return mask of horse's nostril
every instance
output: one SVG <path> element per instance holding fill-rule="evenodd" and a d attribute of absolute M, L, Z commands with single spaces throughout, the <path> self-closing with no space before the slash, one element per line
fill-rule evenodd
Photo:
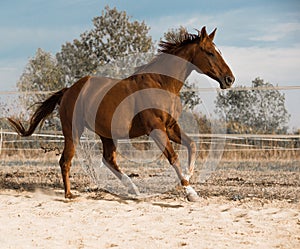
<path fill-rule="evenodd" d="M 226 84 L 230 84 L 230 85 L 234 82 L 235 78 L 232 76 L 225 76 L 225 80 Z"/>

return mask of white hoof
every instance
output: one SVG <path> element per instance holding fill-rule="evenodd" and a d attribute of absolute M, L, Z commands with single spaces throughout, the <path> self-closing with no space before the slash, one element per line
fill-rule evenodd
<path fill-rule="evenodd" d="M 200 197 L 197 195 L 187 195 L 187 200 L 191 202 L 199 202 L 200 201 Z"/>
<path fill-rule="evenodd" d="M 188 201 L 192 202 L 196 202 L 200 200 L 200 198 L 195 190 L 190 186 L 186 186 L 185 189 L 187 196 Z"/>

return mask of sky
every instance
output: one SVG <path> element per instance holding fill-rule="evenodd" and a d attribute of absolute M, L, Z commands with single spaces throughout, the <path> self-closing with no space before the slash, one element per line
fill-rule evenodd
<path fill-rule="evenodd" d="M 144 21 L 150 28 L 150 34 L 155 41 L 159 40 L 168 29 L 184 26 L 188 28 L 189 32 L 195 32 L 194 28 L 200 29 L 205 25 L 209 33 L 217 26 L 215 42 L 236 76 L 236 85 L 242 85 L 251 86 L 251 81 L 258 77 L 279 86 L 300 86 L 300 0 L 254 0 L 250 1 L 234 0 L 212 0 L 208 1 L 200 0 L 181 1 L 169 0 L 164 1 L 150 0 L 129 1 L 71 0 L 54 0 L 50 1 L 34 0 L 0 0 L 0 92 L 16 90 L 16 83 L 23 71 L 28 59 L 33 57 L 37 49 L 41 48 L 54 54 L 60 50 L 61 45 L 78 37 L 82 33 L 92 27 L 92 18 L 100 15 L 105 6 L 115 7 L 119 10 L 125 10 L 132 20 Z M 298 110 L 300 105 L 300 90 L 285 90 L 287 110 L 292 114 L 290 126 L 300 128 L 300 115 Z"/>

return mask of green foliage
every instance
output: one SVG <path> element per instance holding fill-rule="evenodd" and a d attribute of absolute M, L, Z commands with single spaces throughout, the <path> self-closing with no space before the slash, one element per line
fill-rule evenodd
<path fill-rule="evenodd" d="M 58 64 L 56 59 L 49 53 L 39 48 L 36 53 L 34 57 L 30 59 L 25 68 L 23 73 L 20 78 L 17 84 L 17 87 L 20 92 L 29 91 L 54 91 L 63 87 L 64 86 L 61 80 L 62 76 L 62 72 Z"/>
<path fill-rule="evenodd" d="M 211 121 L 207 116 L 200 112 L 192 112 L 188 110 L 184 110 L 181 114 L 180 118 L 179 119 L 179 123 L 182 129 L 183 130 L 187 133 L 197 134 L 198 133 L 205 134 L 209 134 L 212 132 L 211 127 L 212 126 Z"/>
<path fill-rule="evenodd" d="M 276 89 L 272 89 L 273 85 L 271 83 L 265 82 L 261 78 L 257 78 L 252 82 L 254 90 L 243 90 L 243 87 L 238 87 L 242 90 L 234 91 L 228 91 L 225 93 L 219 93 L 216 100 L 216 113 L 220 115 L 220 116 L 225 115 L 225 120 L 227 123 L 229 133 L 262 133 L 269 134 L 274 133 L 281 134 L 287 132 L 287 126 L 290 116 L 285 106 L 285 95 L 281 93 Z"/>
<path fill-rule="evenodd" d="M 66 76 L 65 80 L 66 84 L 73 84 L 75 80 L 87 75 L 92 75 L 97 73 L 101 73 L 102 68 L 105 64 L 114 62 L 120 58 L 131 54 L 146 53 L 153 50 L 152 39 L 148 34 L 149 28 L 144 22 L 132 21 L 125 11 L 118 11 L 116 8 L 110 9 L 107 5 L 104 11 L 102 11 L 102 15 L 93 19 L 93 23 L 94 27 L 80 35 L 80 39 L 75 39 L 72 43 L 68 42 L 62 46 L 61 52 L 57 53 L 57 58 Z M 107 70 L 108 66 L 103 68 Z M 112 70 L 110 66 L 108 70 Z"/>
<path fill-rule="evenodd" d="M 173 29 L 175 28 L 170 29 L 166 32 L 164 34 L 164 39 L 167 41 L 174 41 L 181 40 L 180 38 L 186 34 L 187 32 L 187 28 L 183 26 L 178 27 L 180 28 L 177 28 Z"/>
<path fill-rule="evenodd" d="M 184 84 L 183 89 L 184 90 L 180 92 L 181 103 L 182 102 L 184 109 L 186 109 L 193 110 L 197 105 L 202 103 L 201 99 L 200 98 L 195 91 L 191 90 L 196 87 L 195 86 L 193 83 L 189 83 L 187 80 Z"/>
<path fill-rule="evenodd" d="M 19 98 L 19 101 L 23 107 L 30 109 L 26 111 L 29 115 L 34 111 L 34 104 L 44 101 L 48 94 L 38 93 L 33 93 L 31 92 L 55 91 L 64 87 L 62 80 L 63 75 L 62 71 L 57 62 L 56 58 L 49 53 L 39 48 L 36 53 L 34 57 L 30 59 L 24 70 L 24 71 L 17 84 L 17 87 L 21 94 Z M 58 118 L 53 118 L 52 114 L 49 119 L 46 120 L 46 128 L 48 127 L 55 126 L 59 127 L 59 122 Z M 20 115 L 24 115 L 24 113 L 20 113 Z M 54 117 L 58 116 L 54 113 Z"/>
<path fill-rule="evenodd" d="M 0 103 L 0 130 L 1 128 L 4 129 L 9 129 L 10 127 L 7 122 L 6 117 L 8 117 L 8 116 L 10 112 L 10 108 L 8 104 L 8 103 L 5 102 L 1 100 Z"/>

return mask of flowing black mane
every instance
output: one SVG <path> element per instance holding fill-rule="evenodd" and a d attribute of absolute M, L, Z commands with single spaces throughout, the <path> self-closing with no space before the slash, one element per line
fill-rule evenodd
<path fill-rule="evenodd" d="M 178 36 L 171 37 L 169 41 L 160 41 L 159 46 L 158 52 L 161 53 L 166 53 L 171 54 L 176 50 L 182 46 L 200 41 L 200 36 L 195 34 L 191 34 L 187 32 L 183 33 Z"/>
<path fill-rule="evenodd" d="M 185 45 L 197 42 L 201 41 L 200 40 L 200 36 L 196 34 L 191 34 L 187 32 L 183 32 L 177 36 L 170 37 L 168 41 L 160 41 L 159 44 L 158 54 L 148 63 L 141 66 L 134 68 L 136 69 L 133 75 L 136 74 L 142 73 L 143 71 L 144 70 L 158 61 L 164 53 L 167 54 L 174 54 L 177 50 L 179 48 Z"/>

